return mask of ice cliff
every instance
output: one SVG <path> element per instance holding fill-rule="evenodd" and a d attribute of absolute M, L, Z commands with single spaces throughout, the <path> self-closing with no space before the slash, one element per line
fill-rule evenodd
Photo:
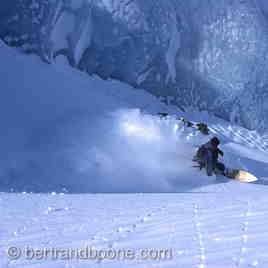
<path fill-rule="evenodd" d="M 209 111 L 223 118 L 251 129 L 267 130 L 268 114 L 268 78 L 266 74 L 268 67 L 268 5 L 265 0 L 191 0 L 185 1 L 167 0 L 21 0 L 13 0 L 0 4 L 0 38 L 10 45 L 15 46 L 28 53 L 37 53 L 47 62 L 56 62 L 65 57 L 71 65 L 90 74 L 97 74 L 105 79 L 112 78 L 126 82 L 138 88 L 144 88 L 155 95 L 163 97 L 168 102 L 174 103 L 183 109 L 191 107 Z"/>

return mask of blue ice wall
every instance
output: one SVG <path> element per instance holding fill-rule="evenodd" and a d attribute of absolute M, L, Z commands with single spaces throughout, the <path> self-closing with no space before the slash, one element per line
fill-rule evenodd
<path fill-rule="evenodd" d="M 144 88 L 155 95 L 165 97 L 167 101 L 177 105 L 182 108 L 192 107 L 207 111 L 251 129 L 267 130 L 268 112 L 268 79 L 266 73 L 268 69 L 268 27 L 267 23 L 268 5 L 265 0 L 191 0 L 185 1 L 163 0 L 91 0 L 15 0 L 0 5 L 0 37 L 9 45 L 18 47 L 25 52 L 38 54 L 47 62 L 57 61 L 58 56 L 64 55 L 71 65 L 91 74 L 95 73 L 105 79 L 114 78 L 128 83 L 139 88 Z"/>

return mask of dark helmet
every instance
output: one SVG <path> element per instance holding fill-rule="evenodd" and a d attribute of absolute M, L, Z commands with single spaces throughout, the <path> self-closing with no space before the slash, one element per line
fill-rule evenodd
<path fill-rule="evenodd" d="M 211 143 L 215 146 L 218 146 L 220 144 L 220 140 L 216 137 L 214 137 L 211 139 Z"/>

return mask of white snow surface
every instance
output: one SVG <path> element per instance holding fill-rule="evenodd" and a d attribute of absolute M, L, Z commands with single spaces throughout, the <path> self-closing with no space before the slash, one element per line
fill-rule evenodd
<path fill-rule="evenodd" d="M 60 268 L 129 267 L 213 267 L 268 267 L 267 243 L 268 235 L 268 198 L 266 193 L 268 176 L 268 145 L 266 137 L 202 113 L 191 111 L 185 114 L 180 113 L 172 106 L 167 107 L 144 91 L 133 89 L 119 82 L 101 80 L 60 65 L 45 65 L 36 57 L 24 56 L 0 43 L 0 55 L 3 64 L 0 73 L 2 85 L 0 104 L 1 137 L 0 142 L 1 179 L 0 208 L 0 268 L 22 267 Z M 259 182 L 254 184 L 244 184 L 224 178 L 209 177 L 192 167 L 191 159 L 197 146 L 205 142 L 215 134 L 223 140 L 221 147 L 225 153 L 223 161 L 229 166 L 249 170 L 259 178 Z M 46 258 L 43 250 L 82 250 L 86 247 L 114 251 L 130 249 L 136 253 L 134 260 L 87 259 L 69 258 L 61 252 L 54 260 L 48 252 Z M 184 127 L 175 119 L 175 113 L 189 120 L 207 122 L 212 133 L 209 137 Z M 144 260 L 139 257 L 140 249 L 171 249 L 173 258 L 157 260 Z M 155 114 L 160 111 L 174 114 L 166 120 L 161 120 Z M 15 254 L 13 247 L 21 251 L 21 257 L 12 259 L 8 254 Z M 8 187 L 12 185 L 15 189 L 13 194 Z"/>

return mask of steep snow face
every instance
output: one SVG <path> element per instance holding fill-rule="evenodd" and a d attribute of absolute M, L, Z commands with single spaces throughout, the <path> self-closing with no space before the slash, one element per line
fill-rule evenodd
<path fill-rule="evenodd" d="M 86 192 L 169 192 L 188 191 L 213 182 L 215 178 L 208 177 L 192 167 L 192 159 L 197 146 L 206 142 L 210 137 L 201 135 L 198 131 L 185 127 L 181 121 L 176 120 L 176 116 L 182 116 L 190 120 L 200 121 L 209 123 L 211 134 L 219 136 L 224 147 L 226 164 L 230 167 L 247 169 L 260 178 L 267 176 L 268 148 L 267 137 L 262 137 L 257 133 L 229 125 L 206 114 L 194 113 L 182 114 L 173 106 L 167 106 L 159 102 L 159 100 L 143 90 L 135 90 L 125 84 L 114 81 L 103 81 L 62 65 L 47 65 L 35 56 L 24 56 L 0 42 L 0 57 L 5 67 L 0 69 L 0 75 L 3 88 L 0 92 L 0 149 L 0 191 L 18 191 L 49 192 L 53 191 Z M 156 113 L 160 111 L 167 112 L 175 115 L 165 120 L 160 120 Z"/>
<path fill-rule="evenodd" d="M 210 111 L 219 116 L 252 129 L 267 130 L 267 79 L 266 75 L 268 55 L 267 17 L 268 7 L 265 1 L 236 0 L 232 1 L 221 0 L 214 2 L 207 0 L 201 1 L 191 0 L 187 1 L 135 0 L 131 1 L 123 0 L 91 0 L 70 1 L 64 0 L 32 1 L 16 1 L 12 4 L 1 5 L 0 14 L 4 14 L 0 19 L 0 35 L 8 44 L 20 46 L 27 51 L 35 51 L 49 62 L 61 55 L 66 56 L 70 64 L 91 74 L 95 73 L 104 78 L 114 78 L 145 89 L 158 96 L 168 97 L 171 102 L 185 108 L 191 106 Z"/>

